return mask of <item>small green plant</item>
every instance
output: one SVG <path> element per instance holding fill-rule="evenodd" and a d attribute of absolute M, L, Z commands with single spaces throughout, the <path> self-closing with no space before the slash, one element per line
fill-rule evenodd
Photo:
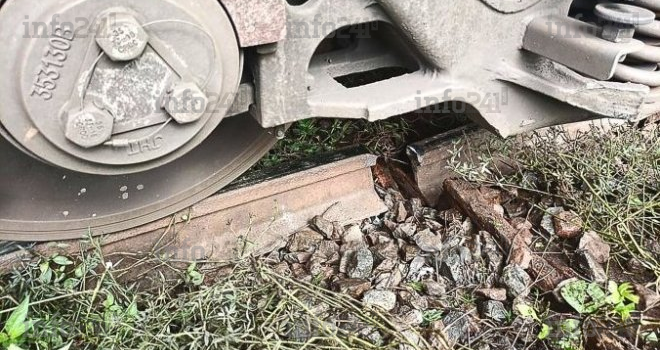
<path fill-rule="evenodd" d="M 507 310 L 506 315 L 505 322 L 506 324 L 510 324 L 514 321 L 515 317 L 515 316 L 512 310 Z"/>
<path fill-rule="evenodd" d="M 443 319 L 443 310 L 432 309 L 423 312 L 423 325 L 427 326 L 432 323 Z"/>
<path fill-rule="evenodd" d="M 625 322 L 631 318 L 631 312 L 636 309 L 639 299 L 633 292 L 632 286 L 628 283 L 618 284 L 614 282 L 609 282 L 607 291 L 603 290 L 598 284 L 577 280 L 563 287 L 560 292 L 566 303 L 582 315 L 587 315 L 597 317 L 607 317 L 614 316 Z M 564 319 L 553 327 L 539 316 L 535 308 L 526 304 L 518 304 L 516 308 L 521 317 L 535 321 L 541 328 L 537 336 L 539 340 L 548 340 L 557 348 L 563 350 L 583 350 L 581 330 L 582 324 L 580 320 L 574 319 Z"/>
<path fill-rule="evenodd" d="M 461 298 L 461 302 L 463 303 L 463 306 L 470 307 L 472 307 L 476 305 L 477 304 L 477 300 L 476 296 L 472 293 L 465 293 L 467 294 L 463 294 Z"/>
<path fill-rule="evenodd" d="M 635 310 L 640 301 L 640 297 L 634 294 L 632 285 L 625 283 L 618 285 L 614 282 L 610 282 L 608 286 L 608 290 L 610 294 L 608 297 L 608 302 L 613 308 L 612 312 L 619 316 L 623 322 L 631 318 L 631 312 Z"/>
<path fill-rule="evenodd" d="M 16 347 L 21 343 L 22 337 L 28 330 L 32 326 L 32 322 L 28 320 L 28 314 L 30 302 L 29 296 L 25 298 L 11 314 L 5 324 L 0 335 L 0 344 L 4 348 L 9 348 L 12 346 Z"/>
<path fill-rule="evenodd" d="M 186 282 L 195 286 L 200 286 L 203 284 L 204 280 L 204 275 L 200 272 L 198 271 L 196 263 L 191 263 L 188 267 L 186 271 Z"/>
<path fill-rule="evenodd" d="M 545 340 L 549 336 L 552 329 L 548 324 L 544 323 L 538 315 L 536 309 L 529 305 L 525 304 L 518 304 L 516 307 L 517 310 L 522 317 L 528 319 L 532 319 L 540 325 L 541 329 L 537 336 L 539 340 Z"/>
<path fill-rule="evenodd" d="M 553 341 L 553 345 L 557 348 L 563 350 L 578 350 L 583 348 L 582 342 L 581 323 L 579 320 L 573 319 L 565 319 L 559 323 L 556 332 L 555 340 Z"/>
<path fill-rule="evenodd" d="M 41 282 L 45 284 L 54 283 L 59 283 L 65 280 L 66 276 L 65 271 L 67 267 L 74 264 L 71 260 L 66 257 L 58 255 L 55 255 L 50 258 L 44 261 L 39 265 L 40 271 L 41 273 L 39 278 Z M 66 284 L 70 284 L 73 282 L 69 282 Z"/>
<path fill-rule="evenodd" d="M 323 273 L 319 273 L 315 275 L 310 283 L 316 286 L 321 286 L 325 278 L 325 276 Z"/>
<path fill-rule="evenodd" d="M 0 333 L 0 347 L 9 350 L 24 350 L 20 345 L 23 343 L 23 337 L 34 325 L 35 321 L 28 319 L 30 300 L 28 295 L 10 315 Z M 69 350 L 72 343 L 70 343 L 57 350 Z"/>
<path fill-rule="evenodd" d="M 424 285 L 420 282 L 416 282 L 414 281 L 407 284 L 407 286 L 411 288 L 413 290 L 419 293 L 425 292 L 424 291 Z"/>
<path fill-rule="evenodd" d="M 557 348 L 563 350 L 579 350 L 583 349 L 580 328 L 581 330 L 581 325 L 580 321 L 573 319 L 566 319 L 560 322 L 556 328 L 551 326 L 547 322 L 542 320 L 535 309 L 531 306 L 524 304 L 520 304 L 515 307 L 523 318 L 531 319 L 538 323 L 541 329 L 536 337 L 540 340 L 545 340 L 549 341 Z"/>
<path fill-rule="evenodd" d="M 606 316 L 613 315 L 617 316 L 622 321 L 627 321 L 631 318 L 631 314 L 636 308 L 639 303 L 639 297 L 634 294 L 632 286 L 628 283 L 619 284 L 609 281 L 607 293 L 597 283 L 589 283 L 580 280 L 568 284 L 562 288 L 561 294 L 565 301 L 579 313 L 585 315 L 589 315 L 603 312 Z"/>

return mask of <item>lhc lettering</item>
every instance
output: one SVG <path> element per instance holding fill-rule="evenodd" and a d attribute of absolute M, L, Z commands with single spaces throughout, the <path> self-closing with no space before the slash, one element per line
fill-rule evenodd
<path fill-rule="evenodd" d="M 48 44 L 44 50 L 44 53 L 39 66 L 36 71 L 36 76 L 33 83 L 31 96 L 39 97 L 46 101 L 50 100 L 53 96 L 53 92 L 57 87 L 57 82 L 60 77 L 60 71 L 68 57 L 67 53 L 71 48 L 74 37 L 74 33 L 72 29 L 60 27 L 55 27 L 52 34 L 52 37 L 48 39 Z"/>
<path fill-rule="evenodd" d="M 130 143 L 128 149 L 128 155 L 131 156 L 153 151 L 157 150 L 161 148 L 163 144 L 164 138 L 163 136 L 155 136 L 153 137 L 133 142 Z"/>

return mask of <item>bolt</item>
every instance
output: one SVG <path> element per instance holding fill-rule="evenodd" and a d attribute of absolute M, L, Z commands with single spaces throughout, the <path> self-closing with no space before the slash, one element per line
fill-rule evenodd
<path fill-rule="evenodd" d="M 601 38 L 615 43 L 625 43 L 629 42 L 633 39 L 635 31 L 635 27 L 633 26 L 607 24 L 605 24 L 601 33 Z"/>
<path fill-rule="evenodd" d="M 276 135 L 275 135 L 278 140 L 283 140 L 286 136 L 286 131 L 284 127 L 281 126 L 276 128 Z"/>
<path fill-rule="evenodd" d="M 655 19 L 655 13 L 644 8 L 630 5 L 615 3 L 601 3 L 596 6 L 595 10 L 595 14 L 604 22 L 602 31 L 600 37 L 606 40 L 617 43 L 624 43 L 629 42 L 634 38 L 635 31 L 638 26 L 653 23 Z"/>
<path fill-rule="evenodd" d="M 209 100 L 206 94 L 201 90 L 197 84 L 190 82 L 178 82 L 171 87 L 166 100 L 165 109 L 173 118 L 178 124 L 186 124 L 198 121 L 206 112 Z"/>
<path fill-rule="evenodd" d="M 101 18 L 100 23 L 96 35 L 96 42 L 107 56 L 114 61 L 128 61 L 136 59 L 144 52 L 149 40 L 149 35 L 135 17 L 126 13 L 119 13 L 115 12 Z"/>
<path fill-rule="evenodd" d="M 102 145 L 112 137 L 112 132 L 114 124 L 114 118 L 106 112 L 101 110 L 94 106 L 88 106 L 81 111 L 70 112 L 66 125 L 65 136 L 71 142 L 83 148 L 91 148 Z"/>

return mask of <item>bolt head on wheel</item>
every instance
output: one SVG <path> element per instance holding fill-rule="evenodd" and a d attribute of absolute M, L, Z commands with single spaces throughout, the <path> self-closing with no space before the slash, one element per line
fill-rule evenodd
<path fill-rule="evenodd" d="M 120 13 L 114 12 L 102 18 L 97 32 L 96 41 L 106 55 L 113 61 L 128 61 L 136 59 L 144 52 L 149 40 L 149 35 L 134 16 L 124 13 Z"/>
<path fill-rule="evenodd" d="M 167 99 L 165 107 L 166 111 L 170 114 L 175 121 L 180 124 L 187 124 L 195 122 L 202 118 L 206 111 L 209 101 L 208 97 L 197 84 L 190 82 L 179 82 L 172 87 Z"/>
<path fill-rule="evenodd" d="M 112 131 L 114 122 L 114 118 L 108 113 L 93 106 L 89 106 L 81 111 L 70 112 L 66 125 L 65 135 L 68 140 L 81 147 L 86 148 L 90 148 L 102 145 L 112 137 Z"/>

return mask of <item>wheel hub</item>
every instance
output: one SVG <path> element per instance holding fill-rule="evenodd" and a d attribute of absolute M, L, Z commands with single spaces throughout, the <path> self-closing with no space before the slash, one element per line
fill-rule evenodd
<path fill-rule="evenodd" d="M 4 128 L 4 136 L 29 154 L 47 163 L 78 172 L 107 175 L 133 173 L 152 169 L 176 160 L 198 146 L 221 122 L 230 106 L 219 104 L 223 96 L 235 96 L 240 78 L 241 56 L 231 22 L 220 5 L 212 0 L 201 1 L 191 11 L 189 2 L 168 0 L 116 1 L 90 0 L 50 0 L 45 7 L 36 1 L 12 1 L 4 5 L 0 18 L 3 28 L 18 28 L 17 32 L 3 29 L 0 39 L 8 44 L 0 61 L 4 68 L 1 74 L 10 83 L 7 93 L 0 97 L 0 120 Z"/>

